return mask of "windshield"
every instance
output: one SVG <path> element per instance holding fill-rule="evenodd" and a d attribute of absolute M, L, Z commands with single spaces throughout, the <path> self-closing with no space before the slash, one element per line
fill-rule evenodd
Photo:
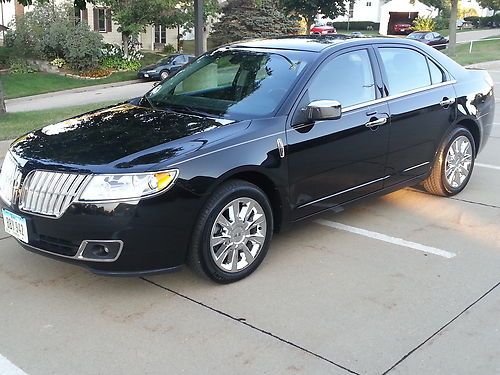
<path fill-rule="evenodd" d="M 272 114 L 284 98 L 306 65 L 304 58 L 310 54 L 303 52 L 289 51 L 277 53 L 234 50 L 220 50 L 203 56 L 146 94 L 146 98 L 154 108 L 190 111 L 234 119 L 246 119 L 266 116 Z"/>
<path fill-rule="evenodd" d="M 413 39 L 424 39 L 426 35 L 426 33 L 412 33 L 408 35 L 408 38 Z"/>

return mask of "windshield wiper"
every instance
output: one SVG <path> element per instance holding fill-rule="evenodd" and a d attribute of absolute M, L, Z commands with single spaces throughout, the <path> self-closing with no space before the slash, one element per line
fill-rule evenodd
<path fill-rule="evenodd" d="M 168 108 L 169 109 L 175 112 L 197 115 L 204 117 L 221 117 L 211 113 L 210 113 L 194 109 L 191 107 L 184 105 L 179 105 L 175 104 L 173 105 L 169 105 Z"/>
<path fill-rule="evenodd" d="M 152 102 L 151 101 L 147 96 L 147 94 L 146 94 L 141 98 L 141 102 L 142 102 L 146 101 L 148 104 L 152 109 L 156 109 Z"/>

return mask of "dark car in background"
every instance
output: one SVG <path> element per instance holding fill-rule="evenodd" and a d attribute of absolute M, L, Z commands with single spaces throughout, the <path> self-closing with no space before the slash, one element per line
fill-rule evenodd
<path fill-rule="evenodd" d="M 169 56 L 160 60 L 154 64 L 141 68 L 136 76 L 141 79 L 164 80 L 179 70 L 185 65 L 196 58 L 192 55 L 184 54 L 173 54 Z"/>
<path fill-rule="evenodd" d="M 329 209 L 338 212 L 357 200 L 419 184 L 434 195 L 452 196 L 462 191 L 471 177 L 477 153 L 485 146 L 492 128 L 495 102 L 492 79 L 486 71 L 469 70 L 427 45 L 407 39 L 311 37 L 240 41 L 205 54 L 139 98 L 78 116 L 26 134 L 11 144 L 0 173 L 0 197 L 5 228 L 27 250 L 88 268 L 97 273 L 111 275 L 138 275 L 176 270 L 186 262 L 199 273 L 221 283 L 235 282 L 251 274 L 264 259 L 273 235 L 293 223 Z M 316 261 L 309 255 L 304 251 L 304 261 Z"/>
<path fill-rule="evenodd" d="M 426 31 L 417 31 L 408 35 L 407 38 L 421 42 L 433 47 L 437 49 L 445 49 L 450 41 L 447 38 L 436 32 Z"/>

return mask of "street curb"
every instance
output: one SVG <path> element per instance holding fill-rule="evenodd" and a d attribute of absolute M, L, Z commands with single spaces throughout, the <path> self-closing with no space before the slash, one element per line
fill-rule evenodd
<path fill-rule="evenodd" d="M 129 81 L 124 81 L 106 84 L 99 85 L 95 85 L 60 91 L 56 91 L 48 93 L 41 94 L 10 99 L 5 100 L 6 104 L 13 103 L 24 102 L 28 102 L 34 100 L 53 97 L 54 96 L 58 96 L 66 94 L 79 93 L 84 93 L 90 91 L 95 91 L 100 89 L 104 89 L 108 88 L 125 86 L 135 84 L 143 83 L 145 81 L 137 80 L 127 80 Z"/>
<path fill-rule="evenodd" d="M 480 69 L 499 70 L 500 72 L 500 60 L 493 60 L 495 61 L 490 61 L 479 63 L 472 64 L 465 66 L 467 68 Z"/>

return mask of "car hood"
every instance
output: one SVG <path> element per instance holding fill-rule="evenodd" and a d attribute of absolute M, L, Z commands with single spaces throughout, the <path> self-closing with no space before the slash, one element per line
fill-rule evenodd
<path fill-rule="evenodd" d="M 167 65 L 169 64 L 161 64 L 155 63 L 157 64 L 152 64 L 141 68 L 140 71 L 142 71 L 155 70 L 161 66 Z"/>
<path fill-rule="evenodd" d="M 11 151 L 21 164 L 31 163 L 33 168 L 54 168 L 94 172 L 114 172 L 125 169 L 129 172 L 136 171 L 143 171 L 169 159 L 176 159 L 180 156 L 197 150 L 208 143 L 220 140 L 234 133 L 239 127 L 232 121 L 142 107 L 129 104 L 122 104 L 84 114 L 37 130 L 19 138 L 11 146 Z"/>

